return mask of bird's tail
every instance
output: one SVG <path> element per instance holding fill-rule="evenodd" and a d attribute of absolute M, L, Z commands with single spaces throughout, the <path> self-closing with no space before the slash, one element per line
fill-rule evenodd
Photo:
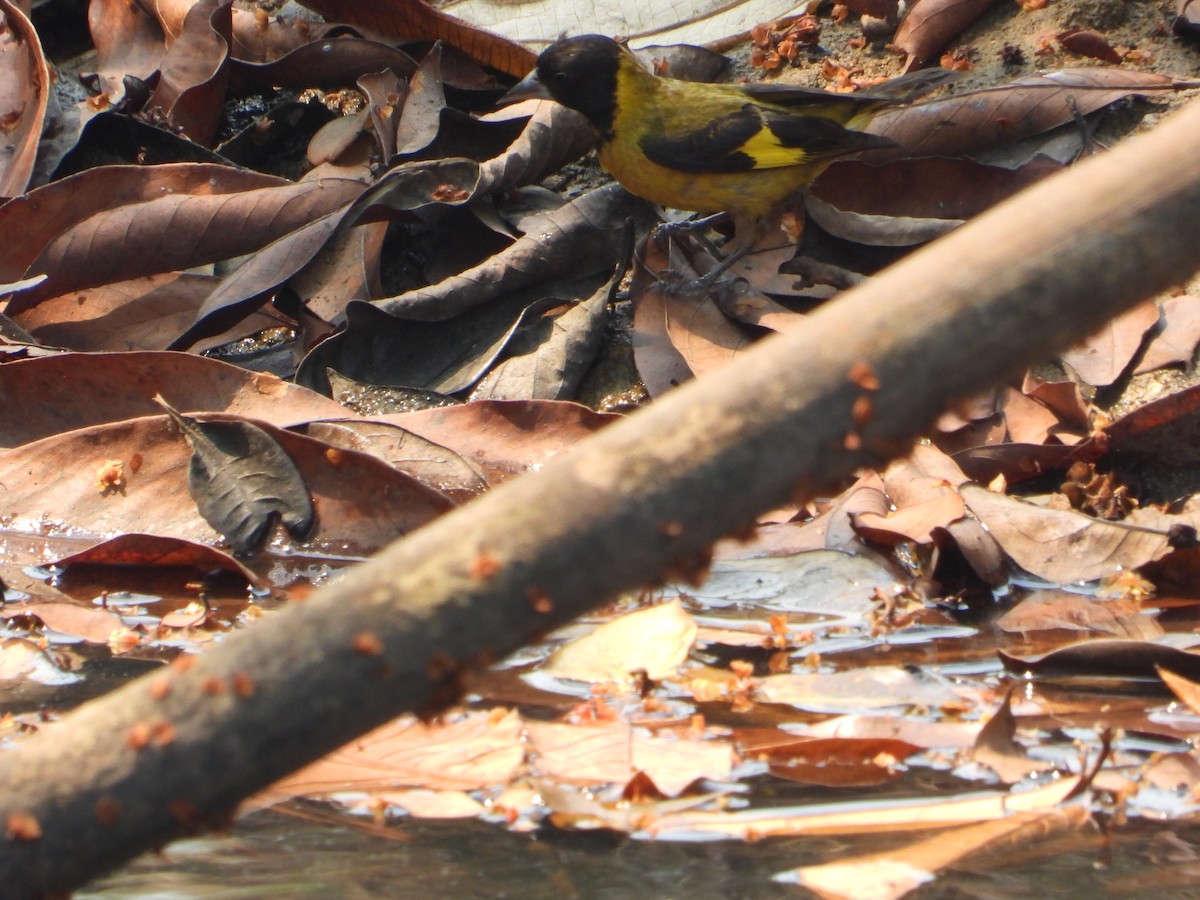
<path fill-rule="evenodd" d="M 882 105 L 893 105 L 909 103 L 939 87 L 961 77 L 961 72 L 939 68 L 932 68 L 907 73 L 888 80 L 867 90 L 849 95 L 868 103 L 873 100 L 877 101 Z"/>

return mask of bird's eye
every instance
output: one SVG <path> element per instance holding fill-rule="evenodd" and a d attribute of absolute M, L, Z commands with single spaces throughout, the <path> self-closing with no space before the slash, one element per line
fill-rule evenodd
<path fill-rule="evenodd" d="M 561 72 L 561 71 L 554 74 L 554 79 L 560 82 L 565 82 L 568 78 L 567 72 Z"/>

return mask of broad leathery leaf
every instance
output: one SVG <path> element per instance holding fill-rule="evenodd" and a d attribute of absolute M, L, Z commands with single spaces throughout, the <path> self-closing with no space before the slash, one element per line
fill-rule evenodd
<path fill-rule="evenodd" d="M 316 40 L 298 47 L 281 57 L 268 62 L 252 63 L 238 58 L 231 63 L 231 75 L 236 85 L 262 88 L 327 86 L 344 86 L 367 74 L 390 70 L 403 79 L 409 77 L 417 70 L 417 62 L 401 50 L 383 43 L 356 37 L 344 36 Z"/>
<path fill-rule="evenodd" d="M 470 388 L 486 373 L 521 326 L 560 301 L 554 298 L 534 299 L 532 307 L 528 292 L 507 296 L 449 321 L 411 321 L 392 316 L 367 301 L 351 301 L 346 308 L 346 329 L 315 347 L 301 362 L 295 381 L 324 394 L 332 391 L 326 368 L 363 383 L 452 394 Z"/>
<path fill-rule="evenodd" d="M 1090 517 L 1072 510 L 1050 509 L 995 493 L 979 485 L 966 484 L 959 490 L 969 509 L 982 521 L 1009 557 L 1026 571 L 1058 584 L 1092 581 L 1138 567 L 1162 557 L 1170 551 L 1168 530 L 1174 524 L 1192 524 L 1182 517 L 1173 517 L 1149 508 L 1139 510 L 1122 522 L 1111 522 Z"/>
<path fill-rule="evenodd" d="M 28 615 L 37 618 L 45 628 L 80 638 L 86 642 L 107 645 L 114 634 L 126 628 L 120 617 L 106 610 L 88 604 L 67 602 L 17 603 L 7 602 L 0 611 L 0 619 L 9 619 L 16 616 Z"/>
<path fill-rule="evenodd" d="M 9 315 L 31 308 L 40 300 L 76 289 L 212 263 L 250 253 L 354 200 L 363 191 L 362 183 L 351 179 L 324 179 L 319 182 L 305 182 L 228 194 L 181 194 L 165 186 L 160 197 L 97 212 L 51 240 L 24 274 L 46 273 L 49 279 L 37 288 L 17 295 L 10 302 Z"/>
<path fill-rule="evenodd" d="M 120 351 L 163 351 L 194 321 L 196 313 L 221 279 L 215 276 L 170 272 L 75 291 L 46 300 L 16 317 L 17 321 L 41 342 L 68 350 L 91 352 Z M 235 324 L 230 330 L 207 339 L 195 347 L 197 353 L 260 333 L 274 327 L 291 327 L 295 323 L 270 307 L 260 307 L 258 311 Z"/>
<path fill-rule="evenodd" d="M 1122 68 L 1098 66 L 1060 69 L 1031 75 L 1005 86 L 988 88 L 881 112 L 866 130 L 896 140 L 898 147 L 870 152 L 872 163 L 908 156 L 958 156 L 1039 134 L 1131 95 L 1147 96 L 1172 92 L 1178 89 L 1170 77 Z"/>
<path fill-rule="evenodd" d="M 488 373 L 473 393 L 472 399 L 517 400 L 539 399 L 554 400 L 573 400 L 579 385 L 599 351 L 607 319 L 607 311 L 624 276 L 629 258 L 628 253 L 618 261 L 612 276 L 590 295 L 557 316 L 551 311 L 525 328 L 507 348 L 508 356 Z"/>
<path fill-rule="evenodd" d="M 379 421 L 342 419 L 310 422 L 297 429 L 308 436 L 337 447 L 354 450 L 376 456 L 395 468 L 444 493 L 457 502 L 464 502 L 487 490 L 488 484 L 480 467 L 453 451 L 398 426 Z"/>
<path fill-rule="evenodd" d="M 476 306 L 555 277 L 577 278 L 597 272 L 609 272 L 626 247 L 624 222 L 630 217 L 647 226 L 651 217 L 650 206 L 615 184 L 610 184 L 589 192 L 541 218 L 524 223 L 529 231 L 507 249 L 481 264 L 433 285 L 374 302 L 379 308 L 394 316 L 425 321 L 448 319 Z"/>
<path fill-rule="evenodd" d="M 405 429 L 452 450 L 480 466 L 490 483 L 494 484 L 532 468 L 538 468 L 551 458 L 570 449 L 577 443 L 622 417 L 614 414 L 600 413 L 578 403 L 559 401 L 480 401 L 462 405 L 429 409 L 386 416 L 380 419 Z"/>
<path fill-rule="evenodd" d="M 891 44 L 909 55 L 911 60 L 921 62 L 939 53 L 945 45 L 991 7 L 996 0 L 918 0 L 906 10 Z"/>
<path fill-rule="evenodd" d="M 157 69 L 166 49 L 166 41 L 162 28 L 156 20 L 137 3 L 129 0 L 91 0 L 88 6 L 88 23 L 96 53 L 93 72 L 98 77 L 100 93 L 108 98 L 111 106 L 125 97 L 124 79 L 126 75 L 145 82 Z"/>
<path fill-rule="evenodd" d="M 595 145 L 595 133 L 583 115 L 551 101 L 531 99 L 482 117 L 482 121 L 497 121 L 533 111 L 520 135 L 505 151 L 481 164 L 480 188 L 495 194 L 511 188 L 534 183 L 587 153 Z"/>
<path fill-rule="evenodd" d="M 215 198 L 220 195 L 237 195 L 263 188 L 291 186 L 287 179 L 210 163 L 173 163 L 150 166 L 124 165 L 90 169 L 37 188 L 0 206 L 0 232 L 6 237 L 0 246 L 0 281 L 11 282 L 21 278 L 51 242 L 95 215 L 115 210 L 119 207 L 167 197 L 182 198 L 186 196 Z"/>
<path fill-rule="evenodd" d="M 196 312 L 194 321 L 171 342 L 170 349 L 185 349 L 234 325 L 260 307 L 271 290 L 301 270 L 328 244 L 353 205 L 348 203 L 337 209 L 316 218 L 284 234 L 264 247 L 220 280 Z"/>
<path fill-rule="evenodd" d="M 1145 681 L 1158 679 L 1161 670 L 1168 670 L 1191 680 L 1200 680 L 1200 654 L 1159 642 L 1105 639 L 1073 643 L 1037 657 L 1024 658 L 998 651 L 998 655 L 1006 670 L 1022 676 L 1048 679 L 1082 677 L 1112 681 Z"/>
<path fill-rule="evenodd" d="M 161 109 L 170 122 L 196 143 L 208 146 L 215 137 L 223 110 L 228 78 L 228 62 L 232 32 L 232 0 L 199 0 L 189 10 L 183 22 L 182 30 L 171 44 L 160 64 L 159 80 L 147 104 L 148 110 Z"/>
<path fill-rule="evenodd" d="M 636 672 L 643 672 L 652 680 L 661 680 L 671 676 L 686 659 L 697 633 L 697 625 L 677 598 L 667 603 L 634 612 L 603 624 L 589 634 L 558 649 L 542 667 L 541 671 L 550 676 L 579 681 L 630 683 Z"/>
<path fill-rule="evenodd" d="M 201 514 L 213 528 L 227 537 L 236 552 L 245 555 L 254 552 L 265 539 L 277 515 L 293 536 L 304 538 L 315 525 L 315 513 L 311 496 L 297 467 L 286 453 L 266 432 L 249 422 L 202 422 L 183 416 L 157 396 L 156 400 L 169 414 L 193 450 L 188 479 L 189 488 Z"/>
<path fill-rule="evenodd" d="M 74 540 L 51 552 L 64 555 L 78 549 L 80 538 L 93 542 L 113 534 L 146 532 L 214 545 L 221 537 L 202 519 L 186 487 L 192 452 L 165 413 L 86 427 L 53 436 L 0 453 L 0 514 L 5 521 L 4 538 L 10 547 L 34 543 L 38 561 L 45 561 L 46 529 L 70 533 Z M 366 556 L 454 507 L 446 496 L 368 454 L 333 447 L 318 440 L 281 430 L 260 420 L 256 424 L 273 437 L 300 469 L 318 510 L 317 531 L 303 547 L 277 533 L 278 552 Z M 113 483 L 117 470 L 123 473 L 122 484 Z"/>
<path fill-rule="evenodd" d="M 23 12 L 8 0 L 0 0 L 0 198 L 16 196 L 24 192 L 32 175 L 47 108 L 50 90 L 49 71 L 36 30 Z"/>
<path fill-rule="evenodd" d="M 997 820 L 941 832 L 931 837 L 882 853 L 846 858 L 836 862 L 802 867 L 776 875 L 773 880 L 798 884 L 823 898 L 855 898 L 875 900 L 899 900 L 934 879 L 938 871 L 975 855 L 1015 845 L 1014 853 L 1026 845 L 1041 846 L 1040 842 L 1063 833 L 1080 830 L 1091 818 L 1086 807 L 1079 805 L 1061 809 L 1021 812 Z"/>
<path fill-rule="evenodd" d="M 380 0 L 367 4 L 351 0 L 304 0 L 303 5 L 320 13 L 330 20 L 351 23 L 385 34 L 403 36 L 408 40 L 442 40 L 464 52 L 477 61 L 516 78 L 526 75 L 534 66 L 535 54 L 519 44 L 490 31 L 475 27 L 463 19 L 434 9 L 423 0 Z M 536 22 L 538 17 L 521 16 L 523 21 Z M 544 18 L 558 20 L 553 15 Z"/>
<path fill-rule="evenodd" d="M 64 432 L 97 424 L 162 413 L 152 399 L 156 392 L 165 395 L 175 407 L 185 412 L 222 412 L 254 418 L 284 427 L 319 418 L 344 417 L 348 413 L 343 407 L 317 394 L 266 373 L 256 373 L 216 359 L 159 351 L 144 352 L 69 354 L 12 362 L 0 367 L 0 407 L 7 413 L 4 427 L 0 432 L 0 448 L 14 447 Z"/>

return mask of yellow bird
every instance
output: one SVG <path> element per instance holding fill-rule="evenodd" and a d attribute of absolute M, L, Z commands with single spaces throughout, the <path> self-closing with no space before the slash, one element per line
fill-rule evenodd
<path fill-rule="evenodd" d="M 666 207 L 705 213 L 728 212 L 734 220 L 735 238 L 723 269 L 752 246 L 758 236 L 757 223 L 794 192 L 808 185 L 838 156 L 895 146 L 893 140 L 863 131 L 880 109 L 907 102 L 956 76 L 944 70 L 927 70 L 896 78 L 874 91 L 841 94 L 780 84 L 703 84 L 656 76 L 646 69 L 628 48 L 605 36 L 587 35 L 558 40 L 539 55 L 535 70 L 505 96 L 505 102 L 534 97 L 552 99 L 583 114 L 598 131 L 600 164 L 632 193 Z"/>

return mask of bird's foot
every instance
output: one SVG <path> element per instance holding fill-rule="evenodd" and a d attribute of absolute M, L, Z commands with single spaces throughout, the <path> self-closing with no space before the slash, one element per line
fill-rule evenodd
<path fill-rule="evenodd" d="M 728 271 L 753 249 L 757 233 L 735 232 L 735 236 L 720 248 L 705 234 L 713 224 L 726 219 L 726 214 L 720 213 L 708 217 L 658 225 L 652 237 L 667 262 L 666 266 L 651 267 L 651 274 L 674 294 L 693 294 L 707 291 L 723 282 L 736 280 Z"/>

